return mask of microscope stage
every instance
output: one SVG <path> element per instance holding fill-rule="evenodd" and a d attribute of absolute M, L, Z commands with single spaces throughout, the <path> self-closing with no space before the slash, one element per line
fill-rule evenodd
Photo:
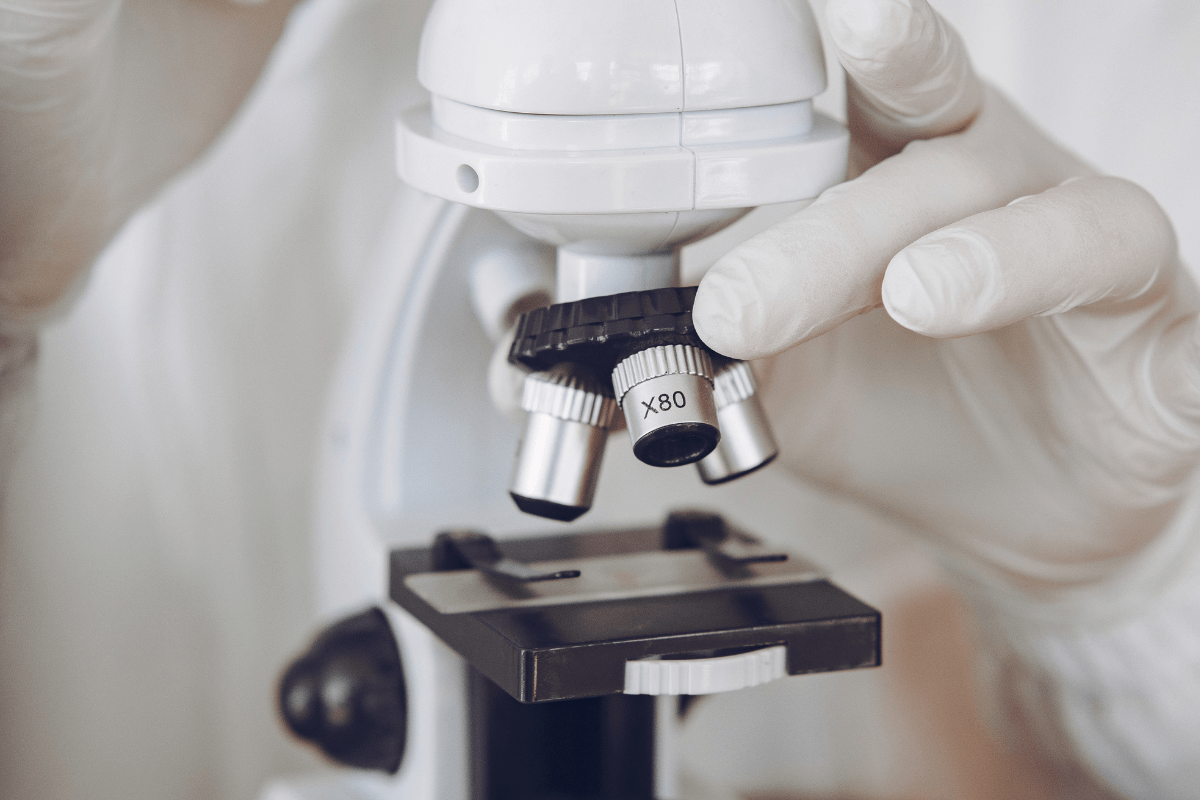
<path fill-rule="evenodd" d="M 823 578 L 803 559 L 774 554 L 738 530 L 726 532 L 718 517 L 723 534 L 719 548 L 711 539 L 689 548 L 662 527 L 505 540 L 495 543 L 506 562 L 555 572 L 578 571 L 578 577 L 518 583 L 484 569 L 437 569 L 435 547 L 393 551 L 391 557 L 391 599 L 417 618 L 474 667 L 519 701 L 532 702 L 599 696 L 624 691 L 627 661 L 716 657 L 781 645 L 786 646 L 786 673 L 792 675 L 876 666 L 880 663 L 880 614 Z M 666 527 L 681 527 L 674 514 Z"/>

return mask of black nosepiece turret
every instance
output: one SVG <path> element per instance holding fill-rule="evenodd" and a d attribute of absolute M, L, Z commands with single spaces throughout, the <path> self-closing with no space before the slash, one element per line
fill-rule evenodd
<path fill-rule="evenodd" d="M 331 758 L 345 765 L 394 773 L 399 769 L 405 748 L 407 716 L 406 691 L 399 650 L 384 612 L 375 608 L 343 620 L 328 628 L 316 639 L 310 649 L 289 667 L 279 685 L 279 707 L 291 732 L 316 745 Z"/>

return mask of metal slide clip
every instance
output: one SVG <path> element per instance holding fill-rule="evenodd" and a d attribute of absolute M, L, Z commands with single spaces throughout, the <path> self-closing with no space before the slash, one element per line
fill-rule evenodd
<path fill-rule="evenodd" d="M 527 564 L 505 557 L 501 552 L 494 539 L 487 535 L 476 531 L 463 530 L 438 533 L 433 546 L 433 557 L 435 569 L 439 571 L 465 569 L 475 569 L 487 575 L 505 580 L 526 583 L 580 577 L 580 570 L 564 570 L 556 572 L 540 572 Z"/>
<path fill-rule="evenodd" d="M 664 528 L 664 548 L 669 550 L 697 548 L 702 549 L 718 566 L 731 567 L 740 567 L 752 564 L 787 561 L 788 557 L 786 553 L 771 550 L 756 539 L 730 530 L 721 515 L 695 511 L 677 511 L 670 514 Z"/>

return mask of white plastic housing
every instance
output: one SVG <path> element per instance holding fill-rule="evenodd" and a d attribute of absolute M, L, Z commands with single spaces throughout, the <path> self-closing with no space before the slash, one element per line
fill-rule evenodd
<path fill-rule="evenodd" d="M 483 251 L 470 268 L 470 297 L 479 322 L 493 342 L 498 341 L 523 312 L 549 303 L 554 294 L 554 271 L 553 252 L 529 242 L 526 246 L 499 246 Z"/>
<path fill-rule="evenodd" d="M 397 121 L 397 169 L 404 181 L 430 194 L 464 204 L 510 214 L 598 216 L 743 209 L 812 198 L 843 178 L 849 139 L 842 125 L 813 112 L 811 99 L 825 88 L 824 60 L 816 24 L 806 0 L 571 0 L 527 0 L 499 3 L 489 0 L 437 0 L 425 25 L 419 59 L 419 79 L 432 94 L 430 105 L 405 111 Z M 671 235 L 674 246 L 689 240 L 682 235 Z"/>
<path fill-rule="evenodd" d="M 528 114 L 589 115 L 692 111 L 774 105 L 810 99 L 825 89 L 826 79 L 817 25 L 805 0 L 570 0 L 522 0 L 516 3 L 493 0 L 439 0 L 433 6 L 422 34 L 418 78 L 432 94 L 473 106 Z"/>
<path fill-rule="evenodd" d="M 404 113 L 397 122 L 397 169 L 402 180 L 428 193 L 471 206 L 500 211 L 539 214 L 609 214 L 747 208 L 812 198 L 844 178 L 849 136 L 841 124 L 821 115 L 769 107 L 722 112 L 724 124 L 689 118 L 695 112 L 673 113 L 667 127 L 681 131 L 675 143 L 652 147 L 641 146 L 641 126 L 616 126 L 610 118 L 557 119 L 553 117 L 515 120 L 522 125 L 543 130 L 547 147 L 564 133 L 560 123 L 575 122 L 581 139 L 604 138 L 604 128 L 614 133 L 610 150 L 583 150 L 564 146 L 559 149 L 513 149 L 479 141 L 503 125 L 484 114 L 472 118 L 479 126 L 471 139 L 465 125 L 456 136 L 441 128 L 427 106 Z M 761 131 L 741 117 L 757 119 L 766 116 L 784 117 L 793 124 L 776 130 L 780 137 L 760 140 Z M 683 144 L 682 130 L 707 127 L 703 143 Z M 521 137 L 529 143 L 537 139 L 537 131 L 526 131 Z"/>

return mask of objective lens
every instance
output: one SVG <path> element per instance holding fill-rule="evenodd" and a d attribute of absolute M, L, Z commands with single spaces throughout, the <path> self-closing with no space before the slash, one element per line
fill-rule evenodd
<path fill-rule="evenodd" d="M 600 383 L 573 365 L 561 365 L 549 371 L 530 374 L 526 379 L 522 400 L 522 408 L 530 413 L 517 455 L 510 491 L 514 501 L 523 512 L 562 521 L 574 520 L 591 508 L 605 446 L 616 412 L 615 401 Z"/>
<path fill-rule="evenodd" d="M 729 360 L 717 367 L 714 383 L 714 397 L 722 438 L 715 451 L 696 464 L 701 477 L 706 484 L 720 484 L 748 474 L 771 462 L 777 455 L 778 449 L 767 418 L 760 403 L 752 370 L 746 362 Z"/>
<path fill-rule="evenodd" d="M 670 467 L 697 462 L 712 452 L 721 438 L 713 396 L 713 372 L 710 357 L 704 350 L 688 345 L 655 346 L 638 352 L 618 362 L 613 374 L 614 392 L 623 411 L 636 457 L 651 466 Z"/>

